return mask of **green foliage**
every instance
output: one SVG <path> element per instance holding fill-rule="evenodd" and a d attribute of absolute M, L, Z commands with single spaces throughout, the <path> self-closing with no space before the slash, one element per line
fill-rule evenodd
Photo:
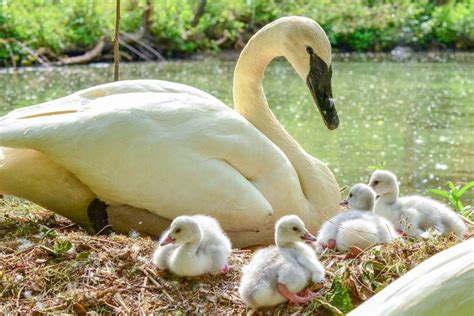
<path fill-rule="evenodd" d="M 474 182 L 471 182 L 463 186 L 456 186 L 451 182 L 449 182 L 450 190 L 446 191 L 438 189 L 433 189 L 429 191 L 433 193 L 444 197 L 448 199 L 450 203 L 453 207 L 455 211 L 459 213 L 468 220 L 472 220 L 472 211 L 471 213 L 472 206 L 468 205 L 464 206 L 461 200 L 461 198 L 466 191 L 474 187 Z"/>
<path fill-rule="evenodd" d="M 76 260 L 79 261 L 87 261 L 89 259 L 90 253 L 91 252 L 83 251 L 85 252 L 81 252 L 76 255 Z"/>
<path fill-rule="evenodd" d="M 347 313 L 353 309 L 353 304 L 348 290 L 340 279 L 336 277 L 333 281 L 330 289 L 326 295 L 326 298 L 328 302 L 342 312 Z"/>
<path fill-rule="evenodd" d="M 369 165 L 368 168 L 370 170 L 381 170 L 385 169 L 386 163 L 386 161 L 380 161 L 374 165 Z"/>
<path fill-rule="evenodd" d="M 279 0 L 223 0 L 207 1 L 204 12 L 196 26 L 192 25 L 198 1 L 194 0 L 153 0 L 149 27 L 152 39 L 162 52 L 171 56 L 178 54 L 188 54 L 201 50 L 213 50 L 238 46 L 262 26 L 278 17 L 290 15 L 303 15 L 316 19 L 326 31 L 333 46 L 342 50 L 371 51 L 389 50 L 398 45 L 408 45 L 418 49 L 442 47 L 469 49 L 474 47 L 474 0 L 449 1 L 446 5 L 436 5 L 435 1 L 385 0 L 322 0 L 318 1 L 306 0 L 283 1 Z M 102 37 L 113 38 L 115 1 L 81 0 L 3 0 L 0 4 L 0 65 L 23 64 L 31 63 L 29 51 L 44 47 L 56 54 L 73 53 L 90 48 Z M 122 0 L 121 29 L 127 32 L 137 31 L 142 25 L 142 18 L 146 5 L 146 0 Z"/>
<path fill-rule="evenodd" d="M 60 256 L 66 254 L 73 246 L 71 242 L 69 240 L 65 239 L 56 239 L 54 243 L 54 251 L 56 255 Z"/>
<path fill-rule="evenodd" d="M 467 219 L 471 221 L 471 205 L 464 206 L 461 200 L 462 196 L 470 189 L 474 187 L 474 180 L 464 185 L 460 185 L 456 186 L 453 182 L 449 181 L 448 183 L 450 190 L 435 189 L 431 189 L 430 192 L 443 197 L 447 199 L 456 212 L 457 212 Z"/>
<path fill-rule="evenodd" d="M 57 232 L 55 230 L 41 224 L 39 230 L 44 239 L 45 238 L 55 238 L 57 236 Z"/>
<path fill-rule="evenodd" d="M 455 45 L 456 48 L 465 49 L 474 47 L 474 0 L 470 0 L 468 1 L 458 1 L 444 6 L 438 7 L 434 10 L 433 15 L 434 35 L 437 40 L 441 43 L 451 46 Z"/>

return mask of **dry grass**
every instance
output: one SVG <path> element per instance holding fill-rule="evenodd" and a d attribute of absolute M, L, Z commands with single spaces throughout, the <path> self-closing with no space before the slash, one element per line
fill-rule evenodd
<path fill-rule="evenodd" d="M 22 314 L 34 312 L 64 312 L 84 314 L 88 311 L 103 313 L 124 313 L 143 314 L 153 312 L 212 314 L 242 314 L 248 312 L 237 292 L 242 264 L 248 262 L 252 252 L 248 250 L 234 250 L 230 259 L 231 272 L 224 276 L 208 276 L 200 278 L 179 278 L 168 273 L 157 271 L 150 263 L 150 255 L 155 242 L 148 237 L 126 236 L 90 236 L 69 221 L 33 205 L 15 200 L 3 200 L 0 205 L 0 313 L 8 314 L 15 313 Z M 377 246 L 363 253 L 354 259 L 346 259 L 341 254 L 324 254 L 321 259 L 328 272 L 326 283 L 326 295 L 306 306 L 299 306 L 283 304 L 271 310 L 272 314 L 287 314 L 300 313 L 318 315 L 337 313 L 336 305 L 344 310 L 349 296 L 354 306 L 359 304 L 424 260 L 436 253 L 452 246 L 458 242 L 455 237 L 434 237 L 427 241 L 402 240 L 391 245 Z M 333 282 L 336 277 L 341 282 Z M 473 236 L 472 229 L 469 236 Z"/>

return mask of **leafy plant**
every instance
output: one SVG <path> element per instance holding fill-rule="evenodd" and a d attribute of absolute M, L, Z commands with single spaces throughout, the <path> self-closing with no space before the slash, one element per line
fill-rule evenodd
<path fill-rule="evenodd" d="M 461 200 L 462 196 L 470 189 L 474 187 L 474 180 L 464 185 L 460 185 L 456 186 L 451 180 L 448 183 L 450 189 L 449 191 L 441 189 L 432 189 L 428 192 L 430 192 L 448 199 L 448 200 L 456 212 L 460 213 L 464 218 L 471 220 L 471 205 L 464 206 Z"/>
<path fill-rule="evenodd" d="M 386 163 L 385 161 L 381 161 L 376 164 L 374 165 L 369 165 L 368 168 L 370 170 L 381 170 L 385 169 Z"/>
<path fill-rule="evenodd" d="M 54 250 L 55 254 L 59 256 L 67 253 L 73 246 L 71 242 L 69 240 L 65 239 L 56 239 L 54 243 Z"/>
<path fill-rule="evenodd" d="M 44 225 L 40 225 L 39 227 L 39 231 L 43 238 L 53 238 L 57 237 L 57 233 L 55 230 Z"/>
<path fill-rule="evenodd" d="M 281 16 L 302 15 L 315 19 L 325 30 L 334 48 L 353 51 L 388 51 L 399 45 L 408 45 L 416 49 L 443 47 L 466 49 L 474 48 L 474 0 L 448 1 L 442 5 L 430 0 L 388 0 L 384 1 L 362 0 L 317 1 L 299 0 L 288 1 L 274 0 L 223 0 L 207 1 L 203 14 L 196 25 L 192 25 L 196 10 L 196 0 L 152 0 L 149 34 L 150 40 L 164 55 L 173 56 L 193 53 L 197 51 L 222 49 L 240 46 L 262 26 Z M 91 48 L 101 38 L 109 39 L 113 33 L 114 19 L 114 1 L 72 0 L 2 0 L 0 4 L 0 65 L 24 65 L 32 62 L 27 51 L 43 48 L 59 56 L 64 54 L 75 55 Z M 122 0 L 122 31 L 135 32 L 141 27 L 143 13 L 148 1 L 142 0 Z"/>
<path fill-rule="evenodd" d="M 336 277 L 333 281 L 330 289 L 326 295 L 326 298 L 328 302 L 342 312 L 347 313 L 353 309 L 353 304 L 348 290 L 340 279 Z"/>

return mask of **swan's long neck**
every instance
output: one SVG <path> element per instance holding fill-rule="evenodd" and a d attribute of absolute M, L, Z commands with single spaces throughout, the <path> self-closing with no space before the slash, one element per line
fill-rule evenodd
<path fill-rule="evenodd" d="M 265 70 L 269 63 L 276 57 L 280 56 L 278 49 L 269 43 L 261 42 L 258 37 L 250 41 L 246 47 L 242 52 L 235 70 L 234 81 L 234 90 L 233 88 L 235 110 L 241 114 L 256 127 L 261 131 L 293 161 L 304 162 L 308 160 L 305 152 L 300 146 L 278 121 L 269 108 L 264 92 L 262 84 Z M 267 47 L 262 51 L 261 46 Z M 268 48 L 275 48 L 273 50 Z"/>
<path fill-rule="evenodd" d="M 262 85 L 265 69 L 274 58 L 283 55 L 279 43 L 278 33 L 272 28 L 258 32 L 249 42 L 241 54 L 235 70 L 233 92 L 235 110 L 241 114 L 283 151 L 294 167 L 299 177 L 303 193 L 310 202 L 323 198 L 314 195 L 333 190 L 329 193 L 333 198 L 335 193 L 340 196 L 338 192 L 334 193 L 334 188 L 325 188 L 328 184 L 336 182 L 331 172 L 318 160 L 308 154 L 304 150 L 284 128 L 272 113 L 267 102 Z"/>

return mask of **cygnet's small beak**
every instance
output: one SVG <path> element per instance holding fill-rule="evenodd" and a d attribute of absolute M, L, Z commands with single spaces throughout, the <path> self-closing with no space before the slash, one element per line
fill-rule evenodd
<path fill-rule="evenodd" d="M 306 231 L 305 235 L 300 238 L 303 240 L 312 241 L 316 241 L 317 239 L 316 237 L 311 234 L 307 231 Z"/>
<path fill-rule="evenodd" d="M 342 206 L 348 206 L 349 204 L 348 200 L 344 200 L 340 202 L 339 205 Z"/>
<path fill-rule="evenodd" d="M 167 236 L 160 244 L 160 246 L 164 246 L 175 242 L 175 238 L 174 240 L 171 236 Z"/>

